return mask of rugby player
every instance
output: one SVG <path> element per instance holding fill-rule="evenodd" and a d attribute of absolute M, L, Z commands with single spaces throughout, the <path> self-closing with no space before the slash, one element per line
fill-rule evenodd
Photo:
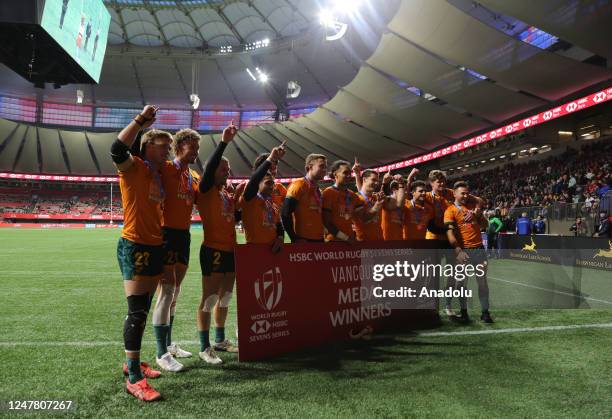
<path fill-rule="evenodd" d="M 363 212 L 364 206 L 357 194 L 349 189 L 352 180 L 351 173 L 353 171 L 348 161 L 338 160 L 331 165 L 329 176 L 335 181 L 334 185 L 329 187 L 324 190 L 322 195 L 323 219 L 324 225 L 327 231 L 325 241 L 343 241 L 351 243 L 356 241 L 355 233 L 352 227 L 352 219 L 355 217 L 361 217 Z"/>
<path fill-rule="evenodd" d="M 288 189 L 282 210 L 282 219 L 283 225 L 292 242 L 324 242 L 324 228 L 322 214 L 322 194 L 317 184 L 325 177 L 327 166 L 327 160 L 325 156 L 320 154 L 311 154 L 306 157 L 305 164 L 306 176 L 293 181 Z"/>
<path fill-rule="evenodd" d="M 405 217 L 403 227 L 403 240 L 424 240 L 428 231 L 432 226 L 434 216 L 432 207 L 425 204 L 426 184 L 424 181 L 414 181 L 410 186 L 412 198 L 406 202 L 404 209 Z"/>
<path fill-rule="evenodd" d="M 124 281 L 123 282 L 128 308 L 123 331 L 126 360 L 123 372 L 129 376 L 126 382 L 126 391 L 140 400 L 147 401 L 159 400 L 162 396 L 147 382 L 147 378 L 155 378 L 160 375 L 159 371 L 152 370 L 147 364 L 140 362 L 140 350 L 144 331 L 153 296 L 163 273 L 162 204 L 164 200 L 164 192 L 160 169 L 167 159 L 173 138 L 169 133 L 158 130 L 150 130 L 142 137 L 140 153 L 142 158 L 131 155 L 129 151 L 141 129 L 150 127 L 155 120 L 157 108 L 148 104 L 139 115 L 119 133 L 118 138 L 111 146 L 111 157 L 119 172 L 120 184 L 124 214 L 124 224 L 117 248 L 117 257 Z"/>
<path fill-rule="evenodd" d="M 383 239 L 386 241 L 393 240 L 403 240 L 403 227 L 405 216 L 405 205 L 404 203 L 391 211 L 383 206 L 381 213 L 381 223 L 383 235 Z M 406 185 L 400 175 L 399 180 L 392 180 L 389 185 L 389 191 L 391 199 L 398 199 L 398 195 L 401 194 L 400 200 L 405 203 L 405 195 Z"/>
<path fill-rule="evenodd" d="M 481 229 L 486 227 L 486 220 L 482 214 L 475 211 L 475 205 L 469 199 L 469 189 L 466 182 L 460 181 L 454 184 L 454 203 L 446 209 L 444 216 L 444 223 L 448 226 L 447 235 L 450 244 L 455 253 L 457 264 L 463 265 L 468 263 L 474 266 L 484 265 L 484 276 L 476 275 L 478 283 L 478 293 L 482 311 L 481 320 L 486 323 L 493 323 L 489 310 L 489 290 L 486 276 L 487 258 L 482 240 Z M 459 297 L 461 312 L 459 319 L 465 322 L 469 321 L 466 297 Z M 461 284 L 461 288 L 467 289 L 467 277 Z M 471 211 L 473 216 L 468 219 L 467 214 Z"/>
<path fill-rule="evenodd" d="M 272 194 L 272 201 L 280 208 L 282 208 L 287 192 L 287 188 L 280 182 L 275 182 Z M 241 203 L 240 198 L 243 193 L 248 181 L 244 181 L 238 185 L 234 194 L 234 200 L 238 205 L 237 209 L 241 209 Z M 252 169 L 254 173 L 265 161 L 267 161 L 270 154 L 268 153 L 262 153 L 257 157 L 253 163 Z M 278 163 L 276 162 L 270 162 L 270 166 L 268 171 L 273 178 L 276 180 Z"/>
<path fill-rule="evenodd" d="M 282 248 L 284 240 L 284 231 L 280 218 L 280 207 L 274 200 L 275 181 L 270 169 L 273 165 L 277 165 L 279 160 L 283 158 L 285 153 L 284 143 L 274 148 L 265 160 L 259 164 L 247 184 L 241 197 L 242 219 L 244 225 L 247 243 L 270 245 L 273 253 L 278 253 Z"/>
<path fill-rule="evenodd" d="M 394 240 L 404 240 L 404 228 L 407 206 L 406 200 L 407 196 L 405 191 L 410 188 L 412 180 L 419 171 L 415 168 L 410 173 L 406 181 L 399 175 L 394 175 L 389 183 L 389 192 L 391 201 L 397 202 L 397 206 L 393 209 L 389 209 L 387 205 L 383 206 L 382 213 L 382 223 L 383 237 L 385 241 Z"/>
<path fill-rule="evenodd" d="M 165 194 L 162 222 L 165 254 L 164 267 L 164 277 L 159 285 L 158 296 L 153 315 L 153 323 L 157 344 L 157 364 L 164 370 L 176 372 L 182 370 L 183 365 L 177 361 L 172 357 L 183 358 L 192 357 L 191 353 L 182 349 L 176 344 L 172 343 L 171 332 L 176 310 L 176 302 L 188 267 L 190 254 L 190 234 L 191 216 L 198 188 L 199 178 L 195 171 L 190 170 L 189 165 L 194 163 L 198 155 L 200 136 L 197 132 L 191 129 L 184 129 L 177 132 L 174 137 L 173 149 L 175 156 L 174 160 L 165 162 L 161 168 L 162 178 Z"/>
<path fill-rule="evenodd" d="M 444 213 L 449 206 L 453 205 L 454 199 L 454 193 L 452 189 L 446 188 L 446 174 L 440 170 L 432 170 L 427 177 L 432 190 L 425 194 L 425 204 L 430 207 L 434 215 L 434 221 L 427 230 L 425 238 L 429 240 L 437 240 L 437 247 L 444 257 L 446 261 L 453 259 L 452 253 L 447 255 L 447 251 L 452 249 L 448 241 L 447 234 L 447 228 L 444 223 Z M 473 216 L 480 214 L 483 204 L 482 199 L 469 195 L 468 202 L 474 204 L 473 210 L 468 210 L 465 215 L 466 221 L 470 221 Z M 447 297 L 445 301 L 445 314 L 450 317 L 455 317 L 455 313 L 452 309 L 452 297 Z M 447 277 L 446 289 L 454 290 L 455 282 L 453 277 Z"/>
<path fill-rule="evenodd" d="M 235 281 L 234 250 L 236 242 L 235 219 L 235 206 L 233 198 L 225 188 L 230 172 L 230 163 L 223 155 L 227 146 L 234 138 L 238 130 L 232 123 L 223 130 L 222 138 L 214 152 L 209 158 L 205 165 L 196 203 L 203 222 L 204 240 L 200 250 L 200 261 L 202 272 L 202 295 L 197 314 L 197 323 L 200 341 L 200 358 L 210 364 L 221 364 L 222 360 L 216 355 L 215 350 L 237 352 L 238 348 L 225 338 L 225 323 Z M 215 345 L 211 348 L 209 332 L 213 308 L 215 324 Z"/>
<path fill-rule="evenodd" d="M 379 173 L 369 168 L 361 173 L 361 178 L 362 186 L 359 192 L 359 198 L 364 206 L 364 210 L 362 216 L 353 218 L 353 225 L 356 232 L 356 237 L 357 241 L 383 240 L 383 232 L 381 220 L 381 210 L 384 207 L 391 211 L 401 208 L 404 204 L 405 193 L 403 188 L 399 189 L 398 193 L 393 199 L 386 196 L 384 192 L 380 191 Z M 389 180 L 393 177 L 388 173 L 389 176 L 385 175 Z"/>

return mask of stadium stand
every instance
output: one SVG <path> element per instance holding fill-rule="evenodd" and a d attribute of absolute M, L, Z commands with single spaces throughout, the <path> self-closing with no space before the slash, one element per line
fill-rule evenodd
<path fill-rule="evenodd" d="M 34 173 L 39 171 L 39 164 L 37 146 L 38 139 L 37 138 L 37 128 L 34 126 L 29 126 L 25 134 L 21 147 L 17 153 L 15 166 L 14 170 L 17 172 L 26 173 Z"/>
<path fill-rule="evenodd" d="M 87 175 L 98 174 L 98 172 L 95 165 L 88 145 L 82 133 L 71 131 L 63 130 L 59 132 L 64 145 L 70 166 L 70 173 L 78 175 Z"/>
<path fill-rule="evenodd" d="M 612 175 L 612 146 L 610 142 L 603 141 L 596 144 L 583 146 L 579 152 L 568 150 L 559 156 L 537 161 L 518 164 L 510 163 L 504 166 L 470 175 L 453 176 L 455 180 L 460 178 L 468 181 L 475 194 L 487 199 L 491 208 L 508 209 L 519 207 L 544 206 L 557 202 L 566 203 L 574 203 L 589 202 L 589 208 L 595 208 L 601 196 L 601 191 Z"/>
<path fill-rule="evenodd" d="M 101 174 L 115 173 L 116 170 L 109 156 L 110 147 L 112 143 L 117 138 L 117 133 L 101 133 L 87 132 L 86 135 L 91 146 Z"/>
<path fill-rule="evenodd" d="M 38 133 L 40 140 L 40 144 L 42 160 L 42 172 L 52 174 L 62 174 L 69 173 L 64 160 L 60 143 L 59 133 L 57 129 L 39 128 Z"/>
<path fill-rule="evenodd" d="M 27 129 L 27 126 L 22 124 L 16 124 L 10 121 L 4 120 L 0 120 L 0 127 L 2 134 L 3 142 L 0 148 L 0 169 L 4 171 L 12 171 L 14 167 L 15 158 L 21 144 L 21 141 Z"/>

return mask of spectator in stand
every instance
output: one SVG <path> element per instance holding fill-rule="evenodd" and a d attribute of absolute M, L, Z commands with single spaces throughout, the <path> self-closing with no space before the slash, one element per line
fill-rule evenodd
<path fill-rule="evenodd" d="M 610 176 L 609 178 L 608 176 L 607 182 L 606 184 L 598 188 L 596 192 L 599 197 L 601 198 L 608 192 L 612 190 L 612 176 Z"/>
<path fill-rule="evenodd" d="M 494 211 L 489 211 L 489 215 L 487 231 L 487 253 L 489 257 L 499 258 L 499 248 L 498 243 L 499 234 L 503 227 L 503 223 L 500 217 L 500 210 Z"/>
<path fill-rule="evenodd" d="M 577 184 L 577 182 L 576 177 L 570 174 L 570 176 L 568 180 L 568 185 L 567 187 L 570 194 L 573 194 L 576 188 Z"/>
<path fill-rule="evenodd" d="M 596 200 L 591 194 L 587 194 L 587 198 L 585 199 L 585 203 L 584 205 L 587 210 L 589 210 L 594 207 L 594 202 L 595 204 Z"/>
<path fill-rule="evenodd" d="M 575 238 L 576 237 L 584 237 L 588 235 L 587 228 L 586 224 L 583 222 L 582 217 L 578 216 L 580 217 L 576 217 L 575 223 L 570 226 L 569 231 L 574 233 Z"/>
<path fill-rule="evenodd" d="M 597 237 L 612 237 L 612 233 L 611 222 L 610 217 L 608 217 L 608 213 L 604 211 L 600 211 L 599 218 L 599 223 L 596 227 L 596 229 L 592 236 Z"/>
<path fill-rule="evenodd" d="M 546 234 L 546 223 L 543 218 L 542 215 L 538 215 L 536 219 L 533 224 L 533 230 L 535 234 Z"/>
<path fill-rule="evenodd" d="M 534 205 L 543 206 L 559 201 L 572 203 L 577 201 L 581 202 L 582 194 L 593 194 L 611 174 L 611 165 L 607 162 L 612 160 L 612 142 L 600 141 L 600 142 L 583 146 L 577 154 L 573 148 L 562 154 L 547 159 L 518 164 L 512 162 L 504 166 L 487 171 L 467 176 L 467 180 L 478 195 L 490 201 L 493 207 L 502 209 Z M 499 180 L 495 182 L 490 182 L 494 178 Z M 465 174 L 461 174 L 462 179 L 466 178 Z M 542 167 L 547 168 L 543 174 Z"/>
<path fill-rule="evenodd" d="M 526 212 L 523 212 L 521 216 L 517 221 L 515 230 L 517 235 L 531 235 L 532 233 L 532 223 Z"/>

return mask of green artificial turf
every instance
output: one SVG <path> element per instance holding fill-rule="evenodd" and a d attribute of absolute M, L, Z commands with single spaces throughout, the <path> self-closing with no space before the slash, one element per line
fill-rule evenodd
<path fill-rule="evenodd" d="M 0 354 L 3 366 L 0 376 L 0 400 L 4 409 L 8 400 L 74 400 L 75 409 L 57 416 L 140 417 L 453 417 L 612 417 L 612 382 L 608 376 L 612 358 L 612 328 L 593 328 L 473 335 L 424 336 L 414 333 L 375 336 L 370 342 L 335 343 L 263 362 L 238 363 L 234 354 L 220 354 L 226 363 L 217 368 L 199 361 L 195 317 L 200 294 L 200 271 L 197 259 L 201 230 L 193 230 L 192 264 L 179 300 L 173 337 L 197 356 L 184 361 L 187 370 L 178 374 L 167 373 L 151 383 L 164 395 L 164 401 L 146 405 L 125 393 L 122 373 L 122 324 L 127 309 L 115 255 L 118 230 L 35 230 L 1 229 L 0 234 L 0 332 Z M 491 261 L 491 299 L 495 325 L 484 325 L 476 321 L 466 327 L 443 320 L 441 327 L 421 332 L 455 332 L 480 330 L 612 323 L 612 289 L 608 273 L 584 269 L 577 280 L 575 271 L 521 261 Z M 142 355 L 143 360 L 154 362 L 153 329 L 147 327 Z M 235 306 L 231 306 L 227 327 L 227 337 L 235 337 Z M 3 410 L 0 416 L 19 417 L 17 413 Z M 477 320 L 478 306 L 470 313 Z M 50 412 L 39 412 L 40 417 L 50 417 Z"/>

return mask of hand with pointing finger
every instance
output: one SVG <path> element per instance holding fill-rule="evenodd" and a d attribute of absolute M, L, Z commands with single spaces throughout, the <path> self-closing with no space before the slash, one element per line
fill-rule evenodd
<path fill-rule="evenodd" d="M 273 162 L 276 163 L 284 157 L 286 150 L 285 151 L 285 146 L 286 142 L 283 142 L 282 144 L 278 146 L 273 148 L 270 153 L 270 155 L 268 159 Z"/>
<path fill-rule="evenodd" d="M 352 172 L 357 175 L 360 175 L 362 170 L 362 167 L 359 162 L 356 156 L 354 159 L 354 164 L 352 167 Z"/>
<path fill-rule="evenodd" d="M 393 178 L 393 175 L 392 175 L 390 170 L 384 175 L 383 180 L 383 184 L 387 184 L 390 183 Z"/>
<path fill-rule="evenodd" d="M 231 121 L 230 125 L 224 129 L 222 136 L 222 141 L 228 144 L 233 140 L 238 130 L 238 128 L 234 125 L 234 121 Z"/>

